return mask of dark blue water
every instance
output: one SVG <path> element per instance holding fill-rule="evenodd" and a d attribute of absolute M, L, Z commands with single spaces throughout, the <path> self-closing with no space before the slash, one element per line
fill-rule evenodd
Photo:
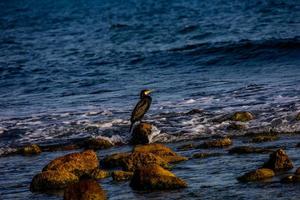
<path fill-rule="evenodd" d="M 211 123 L 210 119 L 218 115 L 224 115 L 237 110 L 249 110 L 260 116 L 249 126 L 261 129 L 271 125 L 279 130 L 290 131 L 298 131 L 300 126 L 285 124 L 300 109 L 300 1 L 235 1 L 231 0 L 199 1 L 156 1 L 152 0 L 108 1 L 101 0 L 81 1 L 1 1 L 0 28 L 0 133 L 4 133 L 0 145 L 9 145 L 32 141 L 36 142 L 89 135 L 119 136 L 124 141 L 128 133 L 128 118 L 142 88 L 149 88 L 157 91 L 153 94 L 153 103 L 147 119 L 156 123 L 157 130 L 169 136 L 168 141 L 172 135 L 182 136 L 180 132 L 186 132 L 184 138 L 223 131 L 222 126 Z M 187 112 L 192 109 L 203 109 L 208 112 L 199 117 L 178 117 L 175 113 Z M 84 130 L 89 126 L 97 126 L 100 131 L 88 132 Z"/>

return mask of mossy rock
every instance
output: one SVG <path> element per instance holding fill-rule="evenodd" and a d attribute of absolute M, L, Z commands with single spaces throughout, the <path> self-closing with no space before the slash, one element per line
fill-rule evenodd
<path fill-rule="evenodd" d="M 246 122 L 254 119 L 254 115 L 252 113 L 244 111 L 245 112 L 238 112 L 234 113 L 231 119 L 234 121 L 237 121 Z"/>
<path fill-rule="evenodd" d="M 133 152 L 150 153 L 160 157 L 168 163 L 174 163 L 182 161 L 188 160 L 187 158 L 179 155 L 173 151 L 168 147 L 164 145 L 160 144 L 148 144 L 146 145 L 139 145 L 135 147 L 134 146 Z"/>
<path fill-rule="evenodd" d="M 197 153 L 193 155 L 193 158 L 198 159 L 206 158 L 211 157 L 221 156 L 223 154 L 219 153 Z"/>
<path fill-rule="evenodd" d="M 199 145 L 198 148 L 221 148 L 226 147 L 232 145 L 232 142 L 230 138 L 223 138 L 221 139 L 217 139 L 209 141 L 207 141 Z"/>
<path fill-rule="evenodd" d="M 108 171 L 97 168 L 91 171 L 93 172 L 90 173 L 90 177 L 94 179 L 102 179 L 106 178 L 110 176 L 110 173 Z"/>
<path fill-rule="evenodd" d="M 67 187 L 64 192 L 64 200 L 105 200 L 107 199 L 105 191 L 104 191 L 98 183 L 94 180 L 81 180 L 80 182 L 72 184 Z"/>
<path fill-rule="evenodd" d="M 33 144 L 26 146 L 18 150 L 19 153 L 26 156 L 31 155 L 36 155 L 41 153 L 42 152 L 41 148 L 37 145 L 36 144 Z"/>
<path fill-rule="evenodd" d="M 139 168 L 135 171 L 130 183 L 130 186 L 135 190 L 166 190 L 183 188 L 187 187 L 187 183 L 181 179 L 177 177 L 172 173 L 170 171 L 166 170 L 161 167 L 157 165 L 151 165 L 145 166 L 141 168 Z"/>
<path fill-rule="evenodd" d="M 261 136 L 257 136 L 252 139 L 252 142 L 257 143 L 266 142 L 278 140 L 280 138 L 276 135 L 259 135 Z"/>
<path fill-rule="evenodd" d="M 277 150 L 271 154 L 268 161 L 264 163 L 263 167 L 266 168 L 268 168 L 274 170 L 275 172 L 280 171 L 285 171 L 289 170 L 293 168 L 293 164 L 291 160 L 290 160 L 288 156 L 283 149 L 279 149 Z"/>
<path fill-rule="evenodd" d="M 79 181 L 79 178 L 74 174 L 70 172 L 63 170 L 58 170 L 60 171 L 54 170 L 50 170 L 38 174 L 33 177 L 30 187 L 30 190 L 34 192 L 37 191 L 44 191 L 55 190 L 64 188 L 69 184 Z"/>
<path fill-rule="evenodd" d="M 271 178 L 274 176 L 275 176 L 275 172 L 273 170 L 266 168 L 262 168 L 260 169 L 256 169 L 258 170 L 251 171 L 245 174 L 240 177 L 238 177 L 238 180 L 243 182 L 258 181 L 266 179 Z"/>
<path fill-rule="evenodd" d="M 91 139 L 87 139 L 84 143 L 84 145 L 83 145 L 85 149 L 94 149 L 92 150 L 106 149 L 110 148 L 114 146 L 109 140 L 101 138 L 89 138 Z"/>
<path fill-rule="evenodd" d="M 117 171 L 113 171 L 111 174 L 114 181 L 126 181 L 131 179 L 133 175 L 133 172 L 128 172 L 120 170 L 115 170 Z"/>

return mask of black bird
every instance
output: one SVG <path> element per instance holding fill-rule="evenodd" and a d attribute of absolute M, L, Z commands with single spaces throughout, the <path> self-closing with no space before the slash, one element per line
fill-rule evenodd
<path fill-rule="evenodd" d="M 137 104 L 132 112 L 130 121 L 131 121 L 130 131 L 129 131 L 130 133 L 135 122 L 140 121 L 142 121 L 141 120 L 146 112 L 147 112 L 150 107 L 152 100 L 151 96 L 148 95 L 153 91 L 147 89 L 146 90 L 142 90 L 140 93 L 140 100 Z"/>

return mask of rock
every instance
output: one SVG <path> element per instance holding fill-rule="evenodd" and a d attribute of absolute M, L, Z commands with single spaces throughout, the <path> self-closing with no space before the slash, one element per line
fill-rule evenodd
<path fill-rule="evenodd" d="M 297 169 L 295 173 L 295 175 L 300 175 L 300 167 L 298 168 Z"/>
<path fill-rule="evenodd" d="M 36 174 L 33 178 L 30 186 L 30 190 L 34 192 L 35 191 L 44 191 L 51 190 L 60 189 L 64 188 L 69 184 L 79 181 L 79 178 L 75 175 L 74 174 L 64 170 L 55 171 L 51 170 Z"/>
<path fill-rule="evenodd" d="M 150 143 L 150 139 L 149 136 L 151 135 L 152 131 L 152 125 L 148 123 L 141 123 L 134 127 L 132 135 L 131 142 L 133 144 L 146 144 Z"/>
<path fill-rule="evenodd" d="M 238 146 L 240 147 L 235 147 L 230 149 L 229 152 L 231 154 L 242 154 L 259 153 L 269 153 L 274 151 L 267 149 L 258 147 L 244 146 Z"/>
<path fill-rule="evenodd" d="M 230 138 L 223 138 L 221 139 L 217 139 L 209 141 L 203 142 L 205 143 L 200 144 L 198 148 L 221 148 L 232 145 L 232 142 Z"/>
<path fill-rule="evenodd" d="M 289 175 L 287 176 L 286 176 L 283 178 L 281 180 L 282 183 L 295 183 L 300 182 L 300 176 L 298 175 Z"/>
<path fill-rule="evenodd" d="M 101 162 L 102 166 L 106 168 L 121 168 L 125 171 L 133 171 L 138 168 L 141 167 L 146 166 L 150 164 L 157 164 L 166 168 L 168 168 L 169 167 L 167 162 L 163 159 L 162 158 L 151 153 L 135 152 L 131 153 L 119 153 L 108 156 L 104 158 Z"/>
<path fill-rule="evenodd" d="M 229 130 L 241 130 L 246 129 L 247 126 L 245 124 L 235 123 L 230 123 L 228 127 L 226 128 Z"/>
<path fill-rule="evenodd" d="M 187 184 L 181 179 L 177 177 L 172 173 L 168 171 L 157 165 L 149 165 L 141 168 L 139 168 L 135 171 L 130 183 L 130 185 L 133 189 L 138 190 L 157 190 L 176 189 L 183 188 L 187 187 Z"/>
<path fill-rule="evenodd" d="M 260 135 L 262 136 L 257 136 L 252 139 L 252 142 L 256 143 L 265 142 L 278 140 L 280 138 L 276 135 Z"/>
<path fill-rule="evenodd" d="M 177 148 L 179 150 L 183 150 L 184 151 L 194 149 L 196 148 L 196 145 L 189 143 L 191 144 L 186 144 L 182 145 Z"/>
<path fill-rule="evenodd" d="M 110 141 L 102 138 L 91 138 L 87 140 L 84 143 L 84 148 L 87 149 L 92 149 L 96 150 L 101 149 L 106 149 L 110 148 L 114 146 Z"/>
<path fill-rule="evenodd" d="M 99 164 L 97 156 L 95 152 L 91 150 L 87 150 L 80 153 L 73 153 L 62 156 L 55 159 L 48 164 L 43 168 L 43 171 L 54 170 L 59 170 L 57 171 L 64 170 L 73 173 L 78 176 L 83 176 L 81 175 L 89 174 L 93 169 L 98 168 Z"/>
<path fill-rule="evenodd" d="M 210 157 L 220 156 L 223 154 L 219 153 L 197 153 L 193 155 L 193 158 L 199 159 L 202 158 L 200 159 Z"/>
<path fill-rule="evenodd" d="M 168 147 L 164 145 L 160 144 L 149 144 L 147 145 L 139 145 L 135 147 L 134 146 L 133 152 L 150 153 L 160 157 L 168 163 L 174 163 L 182 161 L 189 160 L 185 157 L 183 157 L 174 152 Z"/>
<path fill-rule="evenodd" d="M 117 171 L 113 171 L 112 174 L 111 174 L 114 181 L 126 181 L 131 179 L 133 175 L 133 172 L 129 172 L 118 170 Z"/>
<path fill-rule="evenodd" d="M 252 113 L 248 112 L 238 112 L 234 113 L 231 119 L 234 121 L 237 121 L 246 122 L 254 119 L 254 117 Z"/>
<path fill-rule="evenodd" d="M 189 111 L 185 114 L 188 115 L 193 115 L 198 114 L 202 114 L 204 111 L 200 109 L 193 109 Z"/>
<path fill-rule="evenodd" d="M 105 200 L 107 199 L 106 194 L 99 184 L 94 180 L 81 180 L 80 182 L 72 184 L 67 187 L 64 192 L 64 200 Z"/>
<path fill-rule="evenodd" d="M 270 156 L 269 160 L 263 165 L 264 168 L 268 168 L 274 170 L 275 172 L 280 171 L 285 171 L 289 170 L 293 168 L 293 164 L 292 162 L 289 158 L 287 154 L 286 154 L 284 150 L 280 149 L 276 150 L 278 151 L 273 152 Z"/>
<path fill-rule="evenodd" d="M 276 175 L 275 174 L 273 170 L 266 168 L 262 168 L 252 171 L 249 172 L 240 177 L 238 177 L 238 180 L 243 182 L 256 181 L 267 179 L 272 177 Z"/>
<path fill-rule="evenodd" d="M 62 151 L 66 151 L 78 149 L 81 147 L 75 144 L 66 144 L 68 145 L 62 144 L 54 144 L 56 145 L 51 145 L 41 146 L 42 151 L 45 152 L 49 152 Z"/>
<path fill-rule="evenodd" d="M 41 153 L 42 152 L 40 147 L 38 145 L 34 144 L 28 146 L 26 146 L 18 150 L 18 154 L 19 153 L 23 155 L 36 155 Z"/>
<path fill-rule="evenodd" d="M 98 168 L 94 169 L 90 174 L 90 177 L 94 179 L 103 179 L 109 177 L 110 175 L 108 171 L 99 169 L 100 168 Z"/>

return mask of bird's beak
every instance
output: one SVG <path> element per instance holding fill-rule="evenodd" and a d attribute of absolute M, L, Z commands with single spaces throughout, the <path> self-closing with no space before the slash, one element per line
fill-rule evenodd
<path fill-rule="evenodd" d="M 155 90 L 149 90 L 145 91 L 145 94 L 147 95 L 153 92 Z"/>

